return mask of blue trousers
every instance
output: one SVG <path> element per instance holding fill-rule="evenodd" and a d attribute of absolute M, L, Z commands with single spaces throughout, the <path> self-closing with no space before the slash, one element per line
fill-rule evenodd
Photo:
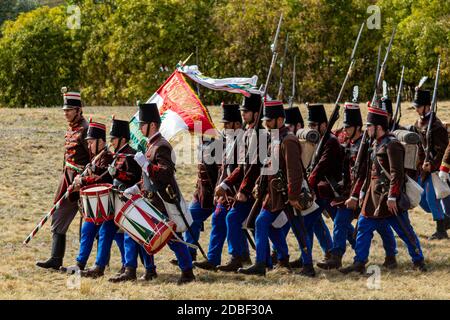
<path fill-rule="evenodd" d="M 322 218 L 322 213 L 323 209 L 320 207 L 313 212 L 305 216 L 304 217 L 304 222 L 307 234 L 306 241 L 307 239 L 307 246 L 308 252 L 304 252 L 302 249 L 301 256 L 301 260 L 304 265 L 310 265 L 313 263 L 312 254 L 313 245 L 314 231 L 315 227 L 320 219 Z"/>
<path fill-rule="evenodd" d="M 227 227 L 226 222 L 227 212 L 226 208 L 222 205 L 218 204 L 212 216 L 210 237 L 207 257 L 209 262 L 215 265 L 220 265 L 221 261 L 221 257 L 224 243 L 226 239 L 227 233 Z"/>
<path fill-rule="evenodd" d="M 285 235 L 282 229 L 273 228 L 272 224 L 281 212 L 271 212 L 265 209 L 262 209 L 256 220 L 255 225 L 256 251 L 256 263 L 264 263 L 267 265 L 271 265 L 270 257 L 269 244 L 269 237 L 277 251 L 278 256 L 282 259 L 285 259 L 289 257 L 288 252 L 288 248 Z"/>
<path fill-rule="evenodd" d="M 140 255 L 142 259 L 143 264 L 146 269 L 154 271 L 156 270 L 156 268 L 153 255 L 149 255 L 141 245 L 132 238 L 126 233 L 124 233 L 124 247 L 125 255 L 124 253 L 125 261 L 124 266 L 126 267 L 137 268 L 137 263 L 138 255 Z"/>
<path fill-rule="evenodd" d="M 432 181 L 431 175 L 427 175 L 429 176 L 423 181 L 421 181 L 421 177 L 418 178 L 418 183 L 423 187 L 424 191 L 421 197 L 420 205 L 427 213 L 432 213 L 433 219 L 435 221 L 444 219 L 444 205 L 448 203 L 447 199 L 450 197 L 443 199 L 444 201 L 440 200 L 436 198 L 436 194 L 433 186 Z"/>
<path fill-rule="evenodd" d="M 99 225 L 93 224 L 95 223 L 85 221 L 82 226 L 81 235 L 80 246 L 79 253 L 76 259 L 80 264 L 86 264 L 90 255 L 96 235 L 99 234 L 99 236 L 97 248 L 96 265 L 101 267 L 105 267 L 108 262 L 110 254 L 110 250 L 112 245 L 113 239 L 116 233 L 117 228 L 113 220 L 109 220 Z"/>
<path fill-rule="evenodd" d="M 187 246 L 187 245 L 184 244 L 174 240 L 170 240 L 168 243 L 169 248 L 173 251 L 177 259 L 179 267 L 182 271 L 186 271 L 190 269 L 192 269 L 192 257 Z M 180 234 L 177 235 L 181 238 L 183 236 Z"/>
<path fill-rule="evenodd" d="M 229 252 L 233 257 L 239 257 L 243 256 L 246 252 L 245 244 L 247 241 L 243 242 L 243 239 L 245 239 L 245 234 L 242 225 L 245 220 L 248 216 L 254 201 L 248 201 L 246 202 L 236 202 L 233 207 L 228 213 L 226 217 L 227 235 L 228 244 Z"/>
<path fill-rule="evenodd" d="M 201 208 L 201 204 L 197 201 L 192 201 L 189 206 L 189 210 L 192 216 L 193 220 L 191 227 L 192 235 L 189 231 L 184 232 L 183 236 L 185 241 L 189 243 L 194 244 L 199 241 L 202 225 L 208 218 L 212 213 L 212 209 L 205 209 Z M 189 248 L 191 255 L 195 255 L 197 251 L 193 248 Z"/>
<path fill-rule="evenodd" d="M 334 219 L 333 240 L 333 247 L 331 252 L 336 255 L 343 256 L 346 250 L 346 243 L 348 239 L 348 234 L 351 232 L 353 236 L 354 231 L 354 227 L 351 223 L 353 219 L 354 214 L 353 210 L 345 208 L 337 208 L 336 215 Z M 389 224 L 385 223 L 381 223 L 375 230 L 378 232 L 382 240 L 385 251 L 387 256 L 395 256 L 397 252 L 396 240 L 395 239 L 394 234 Z M 349 241 L 354 250 L 356 241 L 352 237 L 352 242 Z"/>
<path fill-rule="evenodd" d="M 398 222 L 397 217 L 393 216 L 385 219 L 373 219 L 367 218 L 361 215 L 358 221 L 358 230 L 355 249 L 356 253 L 354 260 L 356 262 L 367 263 L 369 255 L 371 243 L 373 236 L 373 232 L 379 228 L 384 228 L 391 226 L 397 234 L 403 241 L 406 245 L 413 262 L 421 261 L 424 259 L 419 240 L 409 220 L 408 213 L 406 212 L 397 215 L 408 232 L 412 236 L 417 247 L 417 252 L 414 248 L 414 245 Z"/>
<path fill-rule="evenodd" d="M 324 220 L 322 214 L 316 222 L 314 226 L 314 233 L 324 253 L 328 252 L 332 249 L 333 245 L 333 240 L 331 236 L 330 232 Z M 325 209 L 327 211 L 332 219 L 334 219 L 336 212 L 336 208 L 330 205 L 330 201 L 323 199 L 318 198 L 316 201 L 320 208 L 322 213 Z"/>
<path fill-rule="evenodd" d="M 114 237 L 114 241 L 115 241 L 117 246 L 119 249 L 121 256 L 121 262 L 123 267 L 125 264 L 125 256 L 124 237 L 124 232 L 116 232 L 115 236 Z"/>

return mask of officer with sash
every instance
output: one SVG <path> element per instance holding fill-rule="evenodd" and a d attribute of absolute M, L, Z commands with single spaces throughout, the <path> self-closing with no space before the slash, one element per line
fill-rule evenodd
<path fill-rule="evenodd" d="M 64 92 L 64 104 L 63 109 L 65 117 L 69 127 L 66 132 L 65 137 L 65 143 L 64 164 L 58 188 L 54 200 L 54 204 L 62 197 L 73 183 L 75 176 L 83 171 L 84 168 L 89 162 L 90 157 L 86 139 L 85 141 L 88 123 L 83 116 L 81 97 L 79 92 Z M 57 270 L 62 266 L 65 252 L 66 242 L 66 233 L 71 223 L 78 211 L 78 206 L 79 192 L 71 192 L 68 198 L 63 201 L 52 216 L 51 229 L 53 235 L 52 240 L 51 256 L 48 260 L 37 262 L 36 265 L 46 269 L 51 268 Z M 66 88 L 62 88 L 66 91 Z"/>

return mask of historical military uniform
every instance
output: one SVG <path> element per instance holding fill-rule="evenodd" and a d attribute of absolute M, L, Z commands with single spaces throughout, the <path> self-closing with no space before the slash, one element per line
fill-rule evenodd
<path fill-rule="evenodd" d="M 212 215 L 209 245 L 207 256 L 207 260 L 198 262 L 194 262 L 194 266 L 208 270 L 213 270 L 221 263 L 221 259 L 223 247 L 227 234 L 226 217 L 234 202 L 233 199 L 236 194 L 236 188 L 229 188 L 226 192 L 226 196 L 218 197 L 216 200 Z M 222 141 L 217 141 L 222 143 L 222 157 L 220 165 L 218 165 L 217 181 L 216 185 L 220 185 L 237 167 L 237 160 L 238 156 L 235 141 L 238 130 L 223 130 L 221 135 Z M 233 123 L 237 122 L 242 123 L 242 117 L 241 117 L 238 104 L 222 104 L 223 110 L 222 123 Z M 244 254 L 248 254 L 248 244 L 245 238 L 243 240 L 244 250 Z"/>
<path fill-rule="evenodd" d="M 281 228 L 275 228 L 273 224 L 285 210 L 293 210 L 287 202 L 290 200 L 295 201 L 300 201 L 302 191 L 303 175 L 303 168 L 298 160 L 301 156 L 301 147 L 297 138 L 284 124 L 278 131 L 279 135 L 278 140 L 271 136 L 270 147 L 270 162 L 267 169 L 273 172 L 267 172 L 266 176 L 261 175 L 258 179 L 256 188 L 261 195 L 262 199 L 262 208 L 256 219 L 255 228 L 256 250 L 256 260 L 255 264 L 247 268 L 242 268 L 237 271 L 246 274 L 250 274 L 265 275 L 266 267 L 270 264 L 269 245 L 269 237 L 277 251 L 279 258 L 279 266 L 289 268 L 289 257 L 285 234 Z M 274 101 L 265 102 L 263 120 L 271 120 L 285 117 L 282 102 Z M 296 233 L 296 236 L 303 236 L 306 246 L 308 249 L 305 255 L 310 255 L 311 250 L 311 246 L 305 231 L 300 228 L 300 224 L 293 221 L 295 230 L 300 232 L 304 232 L 303 235 Z M 312 260 L 304 264 L 304 270 L 308 270 L 308 275 L 314 275 Z M 265 190 L 260 190 L 263 178 L 267 181 Z M 303 250 L 302 240 L 298 238 L 300 246 Z"/>
<path fill-rule="evenodd" d="M 321 157 L 309 175 L 308 180 L 309 185 L 314 191 L 317 197 L 316 203 L 321 207 L 321 212 L 326 211 L 333 218 L 335 214 L 335 209 L 330 204 L 334 197 L 334 193 L 332 189 L 331 183 L 336 184 L 341 178 L 343 158 L 341 147 L 336 137 L 330 132 L 330 136 L 324 146 Z M 328 228 L 323 220 L 323 217 L 319 214 L 316 221 L 312 226 L 314 234 L 317 236 L 322 249 L 325 253 L 325 257 L 329 256 L 332 245 L 332 239 Z M 320 104 L 308 104 L 308 121 L 311 123 L 316 123 L 320 126 L 321 123 L 327 123 L 328 121 L 324 106 Z M 308 216 L 308 220 L 313 218 L 312 214 Z"/>
<path fill-rule="evenodd" d="M 371 242 L 374 230 L 386 224 L 390 225 L 406 245 L 415 267 L 425 270 L 424 259 L 419 241 L 409 220 L 408 215 L 409 201 L 405 201 L 404 186 L 405 181 L 404 162 L 405 150 L 401 143 L 392 135 L 388 133 L 374 140 L 370 154 L 369 170 L 362 191 L 365 194 L 358 223 L 358 230 L 355 248 L 356 254 L 353 265 L 340 270 L 344 273 L 355 271 L 363 272 L 368 259 Z M 376 108 L 369 108 L 367 120 L 368 125 L 381 125 L 387 132 L 388 121 L 387 114 L 384 110 Z M 398 210 L 397 215 L 390 211 L 387 204 L 388 200 L 396 201 Z"/>
<path fill-rule="evenodd" d="M 106 265 L 109 259 L 111 246 L 116 231 L 116 227 L 112 216 L 111 219 L 98 224 L 86 218 L 82 226 L 81 233 L 79 253 L 76 259 L 78 266 L 82 271 L 85 267 L 88 259 L 92 250 L 93 244 L 98 233 L 98 238 L 97 253 L 95 267 L 82 273 L 83 276 L 89 275 L 93 277 L 102 276 Z M 89 185 L 103 183 L 112 183 L 112 179 L 108 172 L 108 168 L 111 164 L 113 160 L 113 156 L 106 148 L 103 150 L 97 150 L 97 153 L 91 155 L 94 160 L 91 167 L 88 171 L 89 175 L 81 177 L 81 183 L 80 187 L 84 187 Z M 87 134 L 86 140 L 102 140 L 106 142 L 106 127 L 102 123 L 90 122 Z"/>
<path fill-rule="evenodd" d="M 325 269 L 335 269 L 341 267 L 342 257 L 346 250 L 347 240 L 354 249 L 355 242 L 353 236 L 354 232 L 354 228 L 351 222 L 355 217 L 359 216 L 359 210 L 348 209 L 345 204 L 345 200 L 349 198 L 358 201 L 361 188 L 366 170 L 363 165 L 356 177 L 352 175 L 352 170 L 355 165 L 358 152 L 362 139 L 361 135 L 355 139 L 355 134 L 351 137 L 345 137 L 342 144 L 345 151 L 344 152 L 342 179 L 338 185 L 338 197 L 333 199 L 331 205 L 336 208 L 336 213 L 333 220 L 334 224 L 333 233 L 333 244 L 330 257 L 323 262 L 318 263 L 319 267 Z M 343 126 L 347 128 L 352 127 L 356 133 L 357 127 L 363 127 L 361 114 L 358 103 L 352 102 L 345 102 Z M 391 228 L 386 223 L 377 229 L 383 241 L 387 256 L 389 261 L 394 260 L 396 252 L 396 242 Z"/>
<path fill-rule="evenodd" d="M 254 202 L 252 194 L 256 179 L 259 177 L 261 165 L 258 155 L 258 147 L 257 138 L 258 134 L 255 130 L 256 123 L 249 124 L 242 137 L 242 143 L 238 144 L 238 161 L 239 165 L 222 181 L 220 185 L 225 190 L 235 189 L 237 193 L 243 193 L 247 198 L 247 202 L 238 201 L 234 201 L 233 205 L 226 218 L 228 247 L 231 258 L 227 264 L 218 266 L 218 270 L 229 272 L 233 272 L 242 266 L 242 257 L 246 250 L 243 240 L 245 236 L 242 225 L 248 216 Z M 249 111 L 255 113 L 260 111 L 261 101 L 261 96 L 257 94 L 253 94 L 249 97 L 245 97 L 244 103 L 240 108 L 241 111 Z"/>
<path fill-rule="evenodd" d="M 439 170 L 444 156 L 445 150 L 449 142 L 447 130 L 440 120 L 435 115 L 431 128 L 431 141 L 430 154 L 431 172 L 425 172 L 422 168 L 425 158 L 425 148 L 427 129 L 431 113 L 422 115 L 413 125 L 422 137 L 423 145 L 419 150 L 419 159 L 418 170 L 419 176 L 418 180 L 424 189 L 421 200 L 420 205 L 425 211 L 432 213 L 433 219 L 436 223 L 437 227 L 436 233 L 432 235 L 430 239 L 437 239 L 448 238 L 445 228 L 443 201 L 437 199 L 434 187 L 432 181 L 431 175 Z M 429 90 L 416 90 L 413 106 L 417 108 L 423 106 L 427 106 L 431 105 L 431 95 Z"/>
<path fill-rule="evenodd" d="M 191 227 L 192 235 L 189 231 L 184 233 L 184 238 L 186 242 L 193 244 L 197 243 L 200 237 L 200 233 L 204 222 L 212 213 L 214 209 L 214 188 L 217 182 L 218 172 L 218 164 L 211 161 L 215 156 L 214 151 L 216 143 L 220 143 L 221 142 L 212 138 L 203 137 L 201 143 L 199 152 L 198 175 L 192 202 L 190 203 L 189 207 L 193 220 Z M 194 262 L 196 259 L 197 253 L 195 249 L 189 248 Z"/>
<path fill-rule="evenodd" d="M 113 178 L 113 183 L 114 187 L 122 191 L 135 185 L 140 182 L 142 176 L 142 172 L 141 168 L 134 159 L 135 151 L 128 143 L 130 136 L 129 122 L 121 120 L 113 119 L 110 136 L 114 138 L 124 138 L 128 142 L 115 151 L 115 158 L 112 169 L 110 167 L 110 173 Z M 126 233 L 118 231 L 114 238 L 120 248 L 123 242 L 122 263 L 123 267 L 117 276 L 109 280 L 114 281 L 122 275 L 127 267 L 134 270 L 134 276 L 137 268 L 137 263 L 138 255 L 140 256 L 144 265 L 146 271 L 141 280 L 149 280 L 157 276 L 153 256 L 148 254 L 140 244 L 136 242 L 133 238 Z"/>
<path fill-rule="evenodd" d="M 143 163 L 139 160 L 138 162 L 146 175 L 152 182 L 157 192 L 152 192 L 149 190 L 145 190 L 145 183 L 141 183 L 141 189 L 155 207 L 162 213 L 168 214 L 164 202 L 173 203 L 173 201 L 168 193 L 168 188 L 172 189 L 176 194 L 179 200 L 181 193 L 175 179 L 175 164 L 173 158 L 173 149 L 169 142 L 162 136 L 160 132 L 156 132 L 153 136 L 149 137 L 145 157 L 147 161 Z M 178 282 L 180 284 L 196 280 L 192 270 L 192 258 L 186 245 L 177 241 L 171 240 L 168 243 L 169 248 L 175 253 L 179 266 L 182 272 L 181 276 Z M 143 104 L 139 106 L 139 121 L 142 123 L 156 123 L 160 124 L 161 120 L 158 109 L 156 104 L 152 103 L 148 104 Z M 138 153 L 134 159 L 138 159 Z M 179 233 L 178 237 L 183 237 Z"/>
<path fill-rule="evenodd" d="M 64 195 L 73 182 L 76 175 L 82 172 L 84 168 L 89 162 L 90 157 L 86 141 L 85 140 L 88 123 L 80 112 L 70 124 L 65 136 L 65 144 L 64 163 L 63 170 L 54 200 L 54 204 Z M 79 192 L 71 192 L 68 198 L 65 199 L 55 211 L 52 217 L 51 227 L 53 238 L 51 253 L 51 258 L 44 262 L 37 262 L 37 266 L 47 268 L 59 269 L 62 264 L 65 251 L 66 241 L 66 233 L 71 223 L 78 211 Z M 63 110 L 70 109 L 81 109 L 81 98 L 79 93 L 75 92 L 69 92 L 64 94 L 64 103 Z"/>

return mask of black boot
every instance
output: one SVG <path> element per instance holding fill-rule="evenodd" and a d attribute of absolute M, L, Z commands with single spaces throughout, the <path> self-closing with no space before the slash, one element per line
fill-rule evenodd
<path fill-rule="evenodd" d="M 291 267 L 289 261 L 289 256 L 286 257 L 286 258 L 278 260 L 278 261 L 275 266 L 274 269 L 281 270 L 285 269 L 283 270 L 291 271 Z"/>
<path fill-rule="evenodd" d="M 192 268 L 185 271 L 182 271 L 181 275 L 177 283 L 179 285 L 185 284 L 190 282 L 195 281 L 195 276 L 193 272 L 193 270 Z"/>
<path fill-rule="evenodd" d="M 198 268 L 206 270 L 215 271 L 216 269 L 216 265 L 215 265 L 208 260 L 202 260 L 204 261 L 196 262 L 198 261 L 193 262 L 193 265 Z"/>
<path fill-rule="evenodd" d="M 290 267 L 293 269 L 298 269 L 303 267 L 303 263 L 301 259 L 301 258 L 298 259 L 292 262 L 290 262 Z"/>
<path fill-rule="evenodd" d="M 396 269 L 398 265 L 397 264 L 396 256 L 386 256 L 384 261 L 383 266 L 384 267 L 388 269 Z"/>
<path fill-rule="evenodd" d="M 94 279 L 100 277 L 104 275 L 104 273 L 105 267 L 101 267 L 97 265 L 96 265 L 92 268 L 90 268 L 81 272 L 81 276 L 83 277 L 94 278 Z"/>
<path fill-rule="evenodd" d="M 422 272 L 427 272 L 427 270 L 426 266 L 424 262 L 424 260 L 420 260 L 422 261 L 417 261 L 413 263 L 413 268 Z"/>
<path fill-rule="evenodd" d="M 77 270 L 83 271 L 85 268 L 85 264 L 81 263 L 77 261 L 76 264 L 68 267 L 61 266 L 59 269 L 60 271 L 64 273 L 68 272 L 70 274 L 74 274 Z"/>
<path fill-rule="evenodd" d="M 243 265 L 251 265 L 252 263 L 252 262 L 249 252 L 245 253 L 241 256 L 241 261 Z"/>
<path fill-rule="evenodd" d="M 339 271 L 344 274 L 348 274 L 352 272 L 357 272 L 361 274 L 365 273 L 365 263 L 358 262 L 354 262 L 353 264 L 345 268 L 340 268 Z"/>
<path fill-rule="evenodd" d="M 265 263 L 257 262 L 256 263 L 246 268 L 242 268 L 242 267 L 237 270 L 238 272 L 239 273 L 249 275 L 254 275 L 265 276 L 266 274 L 266 270 Z"/>
<path fill-rule="evenodd" d="M 144 281 L 149 281 L 155 279 L 153 278 L 157 278 L 157 275 L 156 270 L 152 269 L 146 269 L 145 273 L 139 279 L 139 280 Z"/>
<path fill-rule="evenodd" d="M 236 257 L 232 256 L 230 260 L 224 265 L 219 265 L 217 268 L 217 270 L 227 272 L 236 272 L 238 269 L 243 267 L 241 259 L 241 257 Z"/>
<path fill-rule="evenodd" d="M 436 223 L 436 232 L 428 239 L 431 240 L 437 240 L 448 239 L 448 236 L 446 230 L 445 224 L 445 220 L 437 220 Z"/>
<path fill-rule="evenodd" d="M 329 257 L 325 258 L 325 260 L 321 262 L 318 262 L 317 265 L 320 268 L 326 270 L 338 269 L 342 267 L 342 256 L 331 254 Z"/>
<path fill-rule="evenodd" d="M 131 267 L 125 267 L 125 272 L 119 275 L 109 279 L 109 281 L 115 283 L 129 281 L 136 281 L 137 279 L 136 273 L 136 269 Z"/>
<path fill-rule="evenodd" d="M 121 268 L 116 274 L 116 276 L 118 276 L 125 272 L 125 267 L 123 264 Z"/>
<path fill-rule="evenodd" d="M 450 217 L 445 215 L 444 218 L 444 222 L 445 230 L 446 230 L 450 229 Z"/>
<path fill-rule="evenodd" d="M 52 240 L 52 245 L 51 258 L 46 261 L 41 261 L 36 263 L 37 266 L 42 268 L 49 269 L 49 268 L 57 270 L 62 266 L 64 254 L 65 254 L 66 238 L 66 234 L 60 234 L 54 233 Z"/>
<path fill-rule="evenodd" d="M 277 251 L 275 250 L 274 249 L 271 253 L 272 264 L 275 265 L 278 263 Z"/>
<path fill-rule="evenodd" d="M 310 277 L 312 278 L 316 276 L 316 274 L 314 268 L 312 264 L 305 264 L 302 269 L 298 274 L 303 276 Z"/>

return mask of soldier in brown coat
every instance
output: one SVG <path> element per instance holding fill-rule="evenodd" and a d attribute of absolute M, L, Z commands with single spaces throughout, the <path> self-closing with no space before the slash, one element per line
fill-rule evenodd
<path fill-rule="evenodd" d="M 170 203 L 174 204 L 174 201 L 169 193 L 170 188 L 174 192 L 176 197 L 181 198 L 181 193 L 175 179 L 175 164 L 173 150 L 169 142 L 163 137 L 159 131 L 161 120 L 158 108 L 155 103 L 139 105 L 139 112 L 140 130 L 148 140 L 147 145 L 147 150 L 144 156 L 140 151 L 136 154 L 135 159 L 142 169 L 143 181 L 140 185 L 140 188 L 133 187 L 124 191 L 129 194 L 142 192 L 161 213 L 167 214 L 167 210 L 164 202 Z M 178 284 L 190 282 L 195 280 L 192 263 L 192 258 L 186 245 L 177 241 L 171 240 L 168 243 L 169 248 L 175 253 L 181 272 Z M 147 190 L 146 182 L 147 176 L 153 184 L 154 190 Z M 127 267 L 124 275 L 132 271 Z M 182 238 L 182 234 L 178 233 L 178 237 Z"/>
<path fill-rule="evenodd" d="M 450 141 L 445 151 L 445 153 L 440 167 L 439 176 L 441 180 L 445 183 L 450 184 L 450 174 L 449 176 L 450 168 Z M 450 229 L 450 198 L 446 197 L 443 201 L 443 207 L 445 214 L 444 220 L 445 224 L 445 228 L 446 230 Z"/>
<path fill-rule="evenodd" d="M 215 206 L 212 214 L 209 246 L 206 260 L 194 262 L 194 266 L 208 270 L 215 270 L 218 265 L 220 265 L 222 252 L 227 233 L 226 218 L 228 212 L 231 208 L 233 204 L 233 200 L 236 193 L 236 187 L 228 189 L 222 196 L 215 198 Z M 222 141 L 216 141 L 222 144 L 222 155 L 220 163 L 218 166 L 218 172 L 217 185 L 221 184 L 237 167 L 237 160 L 238 156 L 235 141 L 238 137 L 238 132 L 242 131 L 242 118 L 239 109 L 239 104 L 222 104 L 223 114 L 221 121 L 224 127 L 221 134 Z M 244 252 L 248 257 L 242 257 L 242 262 L 248 262 L 249 256 L 247 240 L 243 238 Z"/>
<path fill-rule="evenodd" d="M 419 163 L 418 168 L 419 178 L 419 182 L 424 189 L 420 204 L 425 211 L 432 213 L 433 219 L 436 223 L 436 232 L 430 238 L 430 240 L 448 239 L 445 224 L 444 204 L 449 203 L 437 199 L 431 176 L 433 174 L 437 174 L 442 162 L 446 148 L 449 142 L 447 130 L 440 120 L 435 115 L 431 128 L 431 145 L 429 149 L 429 161 L 425 161 L 425 152 L 424 145 L 429 142 L 426 140 L 427 130 L 431 114 L 430 110 L 431 100 L 431 94 L 429 90 L 416 89 L 413 105 L 420 118 L 415 122 L 414 126 L 421 136 L 424 143 L 419 150 Z"/>
<path fill-rule="evenodd" d="M 269 237 L 272 242 L 280 258 L 278 266 L 289 269 L 289 254 L 285 235 L 282 228 L 275 228 L 272 224 L 287 210 L 293 208 L 300 212 L 303 208 L 300 202 L 303 179 L 303 169 L 299 160 L 301 156 L 301 147 L 297 138 L 284 124 L 285 115 L 282 102 L 278 101 L 265 101 L 263 122 L 265 127 L 273 133 L 275 132 L 278 136 L 272 134 L 269 149 L 269 162 L 258 179 L 255 188 L 262 198 L 262 208 L 256 219 L 255 228 L 256 250 L 256 263 L 246 268 L 240 268 L 237 272 L 249 275 L 265 275 L 266 269 L 271 263 L 269 248 Z M 313 276 L 314 270 L 312 264 L 304 264 L 303 274 Z M 307 241 L 308 252 L 311 252 L 310 242 Z M 304 232 L 303 237 L 307 239 L 306 230 L 298 230 Z M 266 186 L 265 190 L 261 190 L 262 185 Z"/>
<path fill-rule="evenodd" d="M 232 258 L 225 264 L 217 267 L 218 270 L 228 272 L 235 272 L 238 268 L 242 267 L 242 258 L 246 250 L 243 241 L 245 234 L 241 226 L 248 216 L 252 207 L 254 200 L 252 193 L 255 183 L 260 173 L 261 164 L 258 155 L 258 133 L 254 131 L 259 118 L 260 107 L 262 102 L 260 94 L 253 94 L 249 97 L 245 97 L 244 104 L 240 107 L 242 118 L 247 123 L 247 128 L 242 136 L 242 140 L 238 139 L 238 166 L 215 188 L 215 195 L 218 197 L 223 197 L 227 194 L 228 190 L 236 189 L 236 195 L 234 198 L 232 207 L 229 211 L 226 218 L 228 247 Z"/>
<path fill-rule="evenodd" d="M 363 273 L 368 259 L 373 232 L 385 224 L 390 225 L 407 246 L 415 268 L 426 271 L 422 252 L 419 241 L 408 218 L 409 201 L 404 193 L 405 174 L 404 169 L 404 147 L 395 137 L 388 132 L 388 118 L 385 110 L 369 107 L 367 119 L 367 128 L 369 137 L 374 140 L 370 153 L 369 172 L 361 191 L 364 195 L 363 204 L 361 210 L 361 215 L 358 221 L 358 230 L 355 248 L 356 254 L 353 265 L 340 270 L 344 273 L 357 272 Z"/>
<path fill-rule="evenodd" d="M 76 92 L 66 92 L 64 95 L 64 104 L 63 108 L 66 120 L 69 126 L 65 136 L 65 148 L 63 169 L 58 189 L 55 196 L 54 203 L 56 203 L 66 192 L 73 183 L 75 176 L 83 171 L 84 168 L 89 162 L 90 157 L 86 140 L 85 140 L 88 127 L 88 123 L 82 115 L 82 106 L 80 93 Z M 66 233 L 71 223 L 78 211 L 78 206 L 79 192 L 72 192 L 61 204 L 52 216 L 52 231 L 53 237 L 51 253 L 51 257 L 46 261 L 37 262 L 36 265 L 43 268 L 51 268 L 57 270 L 62 266 L 66 243 Z"/>

